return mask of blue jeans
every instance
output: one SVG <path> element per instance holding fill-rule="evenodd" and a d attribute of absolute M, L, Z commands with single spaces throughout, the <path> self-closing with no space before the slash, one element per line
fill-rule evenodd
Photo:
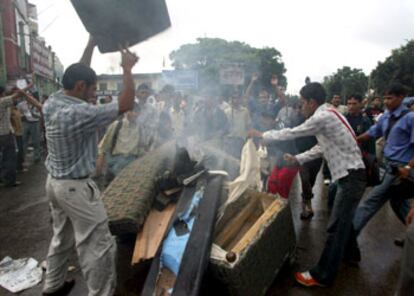
<path fill-rule="evenodd" d="M 384 176 L 382 183 L 374 187 L 368 195 L 357 208 L 353 222 L 357 236 L 369 221 L 389 199 L 393 210 L 402 223 L 405 224 L 405 218 L 410 210 L 410 205 L 408 199 L 412 196 L 407 196 L 402 192 L 396 195 L 398 187 L 395 183 L 399 181 L 398 177 L 391 174 L 389 168 Z"/>
<path fill-rule="evenodd" d="M 332 283 L 335 278 L 343 258 L 347 252 L 352 252 L 351 248 L 357 247 L 355 234 L 352 223 L 355 211 L 360 200 L 365 190 L 366 184 L 366 174 L 363 168 L 358 170 L 350 170 L 348 176 L 339 179 L 337 183 L 337 191 L 327 229 L 327 239 L 322 254 L 318 263 L 315 267 L 310 270 L 311 275 L 321 284 L 328 285 Z"/>
<path fill-rule="evenodd" d="M 34 160 L 35 162 L 40 161 L 41 157 L 40 144 L 40 121 L 34 122 L 23 121 L 24 130 L 23 137 L 24 151 L 24 155 L 28 154 L 27 153 L 27 149 L 29 142 L 30 137 L 31 141 L 34 149 Z"/>

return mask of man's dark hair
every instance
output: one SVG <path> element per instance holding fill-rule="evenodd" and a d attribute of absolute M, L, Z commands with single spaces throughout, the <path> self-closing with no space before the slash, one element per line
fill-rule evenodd
<path fill-rule="evenodd" d="M 97 82 L 97 78 L 96 74 L 94 70 L 88 66 L 82 63 L 76 63 L 71 65 L 66 69 L 66 70 L 63 76 L 62 81 L 63 86 L 65 90 L 73 90 L 77 81 L 84 81 L 88 87 L 96 83 Z"/>
<path fill-rule="evenodd" d="M 323 87 L 320 83 L 315 82 L 311 82 L 303 87 L 300 91 L 300 95 L 306 100 L 308 101 L 312 99 L 313 99 L 320 105 L 324 104 L 326 101 L 326 93 Z"/>
<path fill-rule="evenodd" d="M 392 95 L 401 96 L 405 97 L 407 93 L 407 90 L 405 86 L 400 83 L 396 82 L 389 84 L 386 88 L 384 92 L 385 95 Z"/>
<path fill-rule="evenodd" d="M 1 86 L 0 87 L 0 95 L 3 95 L 5 91 L 5 87 Z"/>
<path fill-rule="evenodd" d="M 137 91 L 144 91 L 151 92 L 151 90 L 149 86 L 145 83 L 142 83 L 138 86 Z"/>
<path fill-rule="evenodd" d="M 357 100 L 360 104 L 363 100 L 363 97 L 361 95 L 357 94 L 352 94 L 354 95 L 351 95 L 347 98 L 347 103 L 348 101 L 348 100 L 353 99 Z"/>

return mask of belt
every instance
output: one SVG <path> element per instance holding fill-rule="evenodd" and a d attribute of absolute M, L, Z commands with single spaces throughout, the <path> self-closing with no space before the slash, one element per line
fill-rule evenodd
<path fill-rule="evenodd" d="M 59 180 L 82 180 L 87 179 L 91 176 L 87 175 L 89 176 L 75 177 L 56 177 L 52 176 L 52 178 Z"/>

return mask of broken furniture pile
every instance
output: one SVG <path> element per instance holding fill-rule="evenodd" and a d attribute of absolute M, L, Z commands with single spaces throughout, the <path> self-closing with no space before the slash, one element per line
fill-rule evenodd
<path fill-rule="evenodd" d="M 252 176 L 248 168 L 254 168 L 255 161 L 246 160 L 246 156 L 251 157 L 252 145 L 244 148 L 239 177 L 230 184 L 224 171 L 211 171 L 207 164 L 214 164 L 214 169 L 222 169 L 226 167 L 229 158 L 222 152 L 209 148 L 208 160 L 192 161 L 184 148 L 177 148 L 172 141 L 133 162 L 118 175 L 104 193 L 104 202 L 108 212 L 110 227 L 113 234 L 138 233 L 132 264 L 137 264 L 153 258 L 142 295 L 198 295 L 207 268 L 215 278 L 222 282 L 231 295 L 264 295 L 284 262 L 293 255 L 295 247 L 295 238 L 291 214 L 287 200 L 252 189 Z"/>

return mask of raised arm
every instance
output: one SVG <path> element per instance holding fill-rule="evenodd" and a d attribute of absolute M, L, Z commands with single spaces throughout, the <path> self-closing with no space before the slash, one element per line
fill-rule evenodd
<path fill-rule="evenodd" d="M 96 45 L 96 43 L 93 36 L 91 35 L 90 34 L 89 39 L 87 45 L 82 56 L 80 60 L 80 63 L 82 63 L 88 66 L 90 66 L 94 49 Z"/>
<path fill-rule="evenodd" d="M 119 107 L 119 115 L 125 112 L 133 109 L 134 103 L 135 93 L 135 89 L 132 74 L 132 69 L 139 59 L 137 56 L 126 49 L 121 50 L 122 61 L 121 65 L 123 69 L 123 90 L 119 97 L 118 101 Z"/>
<path fill-rule="evenodd" d="M 247 98 L 249 98 L 251 96 L 251 92 L 254 84 L 258 79 L 259 77 L 257 73 L 254 73 L 252 76 L 251 80 L 247 88 L 244 96 Z"/>
<path fill-rule="evenodd" d="M 285 106 L 286 104 L 286 97 L 284 92 L 283 92 L 278 84 L 278 80 L 277 75 L 272 75 L 271 84 L 274 90 L 276 95 L 279 99 L 279 103 L 281 107 Z"/>

